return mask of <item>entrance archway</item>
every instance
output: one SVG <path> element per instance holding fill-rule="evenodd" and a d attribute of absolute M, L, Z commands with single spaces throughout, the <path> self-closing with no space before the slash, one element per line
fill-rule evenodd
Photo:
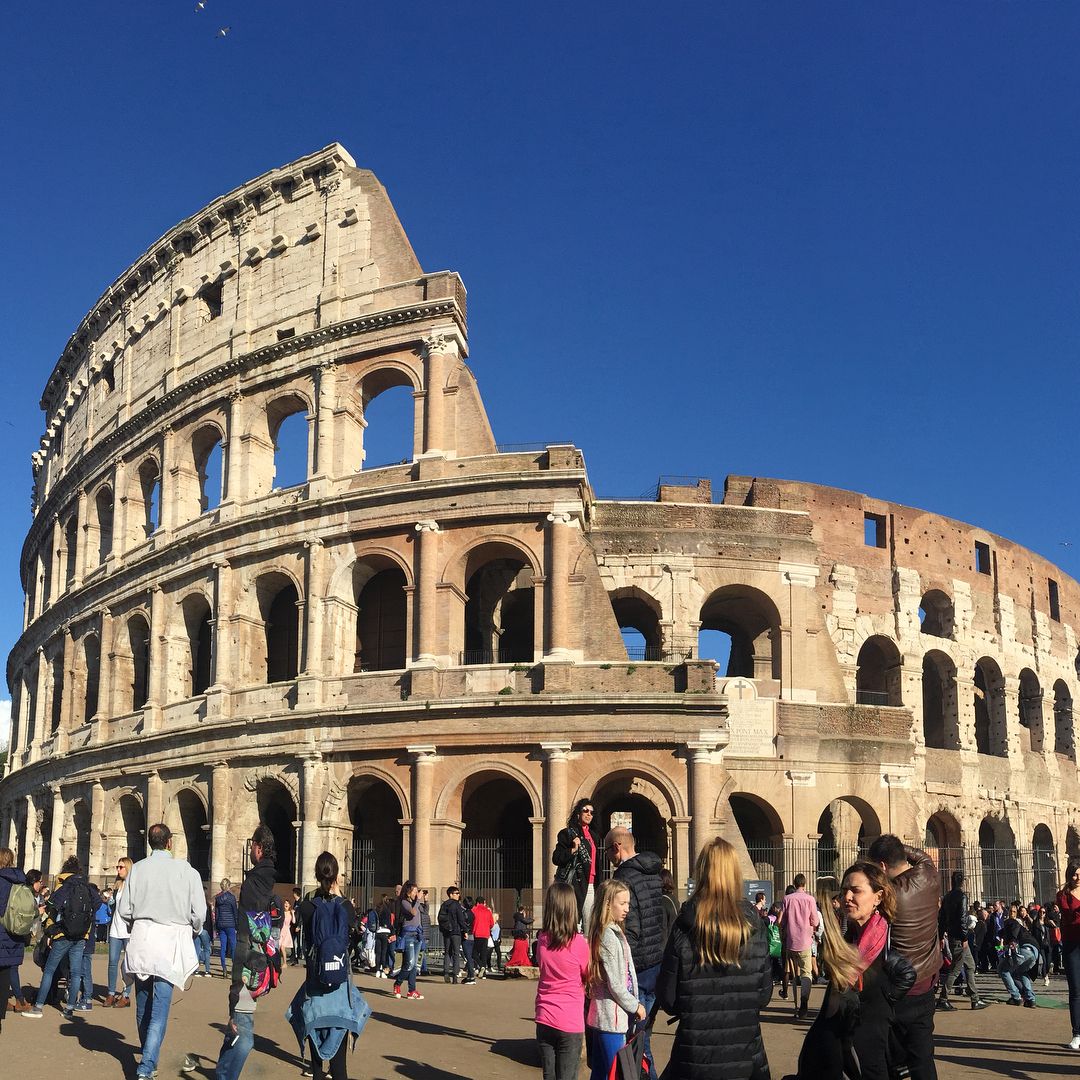
<path fill-rule="evenodd" d="M 125 855 L 134 861 L 138 861 L 145 857 L 147 852 L 145 833 L 146 828 L 143 808 L 135 794 L 127 793 L 120 797 L 119 804 L 120 819 L 122 823 L 124 840 L 123 845 Z"/>
<path fill-rule="evenodd" d="M 731 812 L 742 838 L 758 879 L 773 881 L 774 895 L 782 895 L 785 884 L 783 837 L 783 825 L 775 810 L 767 803 L 755 796 L 747 793 L 732 793 L 728 799 Z"/>
<path fill-rule="evenodd" d="M 403 834 L 400 819 L 405 815 L 398 797 L 386 781 L 370 776 L 358 776 L 351 779 L 348 786 L 349 819 L 352 825 L 351 849 L 347 854 L 344 868 L 346 885 L 357 902 L 371 902 L 376 895 L 385 892 L 392 895 L 394 885 L 402 883 Z"/>
<path fill-rule="evenodd" d="M 608 777 L 598 784 L 593 794 L 596 826 L 593 831 L 600 844 L 609 829 L 619 825 L 629 828 L 633 835 L 637 851 L 649 851 L 657 854 L 666 865 L 670 863 L 667 808 L 662 813 L 658 802 L 662 798 L 650 782 L 629 772 Z M 604 859 L 604 872 L 608 877 L 614 868 Z"/>
<path fill-rule="evenodd" d="M 84 798 L 74 804 L 72 819 L 75 832 L 75 853 L 84 874 L 89 876 L 92 824 L 91 810 L 88 803 Z"/>
<path fill-rule="evenodd" d="M 988 817 L 983 819 L 979 829 L 979 843 L 983 881 L 983 892 L 985 901 L 1003 900 L 1006 904 L 1019 897 L 1020 885 L 1014 832 L 1006 820 Z"/>
<path fill-rule="evenodd" d="M 1032 854 L 1033 894 L 1035 901 L 1041 905 L 1047 904 L 1053 900 L 1061 880 L 1057 867 L 1055 848 L 1052 834 L 1048 826 L 1040 823 L 1033 831 Z"/>
<path fill-rule="evenodd" d="M 205 882 L 209 879 L 209 833 L 206 809 L 198 794 L 192 790 L 185 788 L 177 794 L 177 805 L 187 850 L 187 860 Z"/>
<path fill-rule="evenodd" d="M 276 851 L 277 882 L 292 884 L 296 879 L 296 850 L 294 822 L 298 816 L 296 804 L 286 787 L 279 781 L 269 778 L 263 778 L 257 783 L 256 794 L 259 821 L 267 826 L 273 835 Z"/>
<path fill-rule="evenodd" d="M 830 802 L 820 815 L 817 825 L 819 835 L 817 856 L 817 877 L 834 877 L 839 881 L 847 868 L 864 854 L 869 843 L 881 833 L 880 824 L 876 814 L 868 804 L 853 797 L 844 796 Z"/>
<path fill-rule="evenodd" d="M 505 910 L 508 903 L 513 903 L 518 893 L 532 888 L 532 801 L 524 787 L 512 777 L 494 772 L 483 772 L 466 780 L 462 793 L 462 820 L 464 824 L 459 857 L 459 880 L 464 894 L 499 894 Z"/>
<path fill-rule="evenodd" d="M 961 839 L 961 829 L 959 823 L 953 815 L 945 811 L 938 811 L 929 818 L 926 825 L 924 846 L 938 868 L 941 881 L 942 896 L 951 888 L 951 873 L 956 870 L 964 870 L 964 854 Z"/>

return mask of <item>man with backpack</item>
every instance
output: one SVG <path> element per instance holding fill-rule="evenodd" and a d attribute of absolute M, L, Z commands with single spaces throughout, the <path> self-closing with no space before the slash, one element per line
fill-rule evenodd
<path fill-rule="evenodd" d="M 10 848 L 0 848 L 0 1027 L 5 1017 L 9 992 L 12 987 L 11 974 L 17 971 L 23 957 L 37 910 L 33 893 L 27 885 L 24 873 L 14 866 L 14 855 Z"/>
<path fill-rule="evenodd" d="M 281 958 L 270 930 L 276 914 L 280 928 L 283 911 L 274 894 L 277 878 L 275 841 L 269 827 L 260 823 L 253 832 L 250 842 L 251 867 L 241 884 L 236 933 L 236 943 L 229 997 L 229 1018 L 215 1073 L 216 1080 L 237 1080 L 254 1044 L 254 1024 L 257 999 L 278 983 L 273 973 L 280 975 Z M 192 1072 L 198 1065 L 189 1058 L 181 1071 Z"/>
<path fill-rule="evenodd" d="M 87 879 L 82 875 L 78 859 L 73 856 L 65 861 L 56 880 L 56 886 L 46 905 L 43 934 L 49 942 L 49 951 L 37 996 L 33 1007 L 19 1014 L 27 1018 L 41 1018 L 55 977 L 64 959 L 68 959 L 69 969 L 67 1006 L 63 1009 L 64 1018 L 72 1018 L 84 977 L 84 952 L 86 941 L 92 929 L 95 904 Z"/>
<path fill-rule="evenodd" d="M 171 855 L 172 834 L 167 825 L 159 823 L 147 829 L 149 856 L 133 864 L 117 903 L 117 915 L 131 928 L 124 961 L 125 978 L 134 978 L 137 1027 L 141 1044 L 141 1058 L 136 1075 L 139 1080 L 147 1080 L 156 1075 L 158 1060 L 166 1031 L 174 988 L 182 989 L 198 967 L 193 936 L 201 931 L 206 908 L 201 877 L 187 861 Z"/>

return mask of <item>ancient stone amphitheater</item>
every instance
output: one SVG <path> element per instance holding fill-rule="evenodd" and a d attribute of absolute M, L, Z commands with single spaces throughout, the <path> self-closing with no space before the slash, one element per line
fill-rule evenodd
<path fill-rule="evenodd" d="M 974 526 L 844 490 L 762 478 L 729 477 L 715 503 L 708 480 L 670 477 L 636 501 L 598 497 L 575 445 L 497 446 L 467 360 L 466 291 L 456 273 L 422 270 L 382 185 L 336 144 L 232 190 L 168 232 L 108 288 L 74 333 L 44 387 L 45 434 L 34 457 L 34 516 L 22 554 L 26 627 L 7 664 L 13 707 L 10 768 L 0 785 L 0 841 L 51 872 L 73 851 L 101 878 L 120 854 L 143 855 L 146 824 L 165 819 L 180 851 L 211 881 L 242 872 L 245 840 L 259 818 L 275 830 L 282 881 L 309 881 L 317 852 L 338 851 L 353 887 L 366 893 L 411 876 L 435 888 L 460 879 L 467 889 L 529 891 L 548 882 L 554 837 L 579 795 L 594 798 L 602 821 L 630 821 L 641 846 L 660 852 L 682 886 L 701 842 L 720 832 L 744 851 L 747 875 L 781 884 L 796 871 L 833 872 L 871 836 L 890 830 L 934 849 L 943 868 L 965 864 L 982 896 L 1045 896 L 1080 845 L 1080 809 L 1072 705 L 1077 687 L 1078 585 L 1045 559 Z M 368 410 L 383 393 L 406 395 L 413 420 L 410 454 L 381 468 L 364 457 Z M 290 477 L 283 456 L 298 439 L 301 469 Z"/>

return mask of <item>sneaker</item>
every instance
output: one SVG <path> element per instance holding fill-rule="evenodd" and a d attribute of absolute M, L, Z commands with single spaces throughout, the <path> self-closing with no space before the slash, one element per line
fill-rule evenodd
<path fill-rule="evenodd" d="M 475 977 L 473 978 L 467 978 L 463 981 L 462 985 L 474 985 L 477 981 Z"/>
<path fill-rule="evenodd" d="M 971 1005 L 971 1010 L 980 1010 L 988 1007 L 991 1003 L 983 999 L 975 999 Z"/>
<path fill-rule="evenodd" d="M 393 990 L 393 996 L 398 999 L 402 998 L 401 997 L 401 988 L 400 984 L 395 983 Z"/>
<path fill-rule="evenodd" d="M 1038 1007 L 1036 999 L 1031 999 L 1023 1002 L 1023 1006 L 1026 1008 L 1036 1008 Z"/>
<path fill-rule="evenodd" d="M 420 993 L 416 989 L 408 992 L 407 996 L 407 1000 L 424 1000 L 424 995 Z"/>
<path fill-rule="evenodd" d="M 73 1009 L 65 1007 L 61 1011 L 63 1019 L 69 1020 L 73 1019 L 74 1015 Z"/>
<path fill-rule="evenodd" d="M 1049 974 L 1044 976 L 1043 983 L 1045 987 L 1049 987 L 1050 983 L 1050 978 Z"/>
<path fill-rule="evenodd" d="M 956 1011 L 957 1007 L 946 998 L 941 998 L 937 1004 L 937 1009 L 943 1011 Z"/>
<path fill-rule="evenodd" d="M 75 1009 L 77 1011 L 84 1012 L 88 1012 L 92 1010 L 92 1004 L 89 1002 L 84 1002 L 76 1004 Z"/>
<path fill-rule="evenodd" d="M 42 1010 L 34 1005 L 19 1014 L 26 1018 L 42 1018 L 43 1014 Z"/>
<path fill-rule="evenodd" d="M 1075 1035 L 1073 1037 L 1068 1045 L 1069 1049 L 1074 1050 L 1080 1050 L 1080 1035 Z"/>
<path fill-rule="evenodd" d="M 187 1053 L 180 1067 L 180 1072 L 185 1074 L 193 1072 L 199 1067 L 199 1063 L 196 1057 Z"/>
<path fill-rule="evenodd" d="M 1023 1003 L 1020 998 L 1014 998 L 1010 997 L 1006 1003 L 1011 1006 L 1021 1006 Z"/>

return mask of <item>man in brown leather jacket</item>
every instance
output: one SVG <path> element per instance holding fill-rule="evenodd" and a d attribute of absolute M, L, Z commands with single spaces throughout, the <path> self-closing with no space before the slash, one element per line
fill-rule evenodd
<path fill-rule="evenodd" d="M 934 1021 L 936 1001 L 936 988 L 941 962 L 941 951 L 938 933 L 940 878 L 936 866 L 924 851 L 905 846 L 895 835 L 886 834 L 879 837 L 869 846 L 868 859 L 879 864 L 889 877 L 896 892 L 897 912 L 891 928 L 891 946 L 915 967 L 916 981 L 909 994 L 898 1002 L 895 1009 L 894 1032 L 899 1046 L 906 1054 L 911 1080 L 937 1080 L 934 1058 Z"/>

